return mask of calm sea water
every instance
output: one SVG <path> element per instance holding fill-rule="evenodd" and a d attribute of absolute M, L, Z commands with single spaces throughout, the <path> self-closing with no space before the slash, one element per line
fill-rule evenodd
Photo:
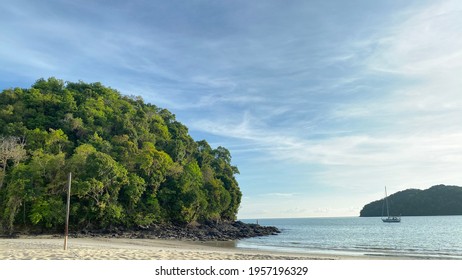
<path fill-rule="evenodd" d="M 409 256 L 422 258 L 462 259 L 462 216 L 433 216 L 431 217 L 402 217 L 401 223 L 383 223 L 379 217 L 367 218 L 354 217 L 330 218 L 275 219 L 262 219 L 258 221 L 260 225 L 269 225 L 278 227 L 281 231 L 279 235 L 245 239 L 237 242 L 236 247 L 275 250 L 290 252 L 305 252 L 330 253 L 354 255 L 363 255 L 367 254 L 401 256 Z M 244 222 L 255 223 L 257 220 L 243 220 Z"/>

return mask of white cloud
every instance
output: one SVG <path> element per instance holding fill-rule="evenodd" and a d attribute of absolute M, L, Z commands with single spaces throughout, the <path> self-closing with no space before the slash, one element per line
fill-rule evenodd
<path fill-rule="evenodd" d="M 459 71 L 462 65 L 462 38 L 459 33 L 462 27 L 462 4 L 458 1 L 442 1 L 434 4 L 413 15 L 404 22 L 397 25 L 390 29 L 389 33 L 379 39 L 378 51 L 371 57 L 370 66 L 374 69 L 397 73 L 410 76 L 415 75 L 431 78 L 435 75 L 439 76 L 443 73 L 456 70 Z"/>
<path fill-rule="evenodd" d="M 352 63 L 356 68 L 337 77 L 321 77 L 321 83 L 300 91 L 288 86 L 288 93 L 283 97 L 275 94 L 240 116 L 236 113 L 225 118 L 194 120 L 192 128 L 223 137 L 224 141 L 244 143 L 243 154 L 239 153 L 240 146 L 235 146 L 234 154 L 244 158 L 244 153 L 252 152 L 252 161 L 257 163 L 272 162 L 277 166 L 272 171 L 288 174 L 287 168 L 305 166 L 305 173 L 286 177 L 285 181 L 277 181 L 281 185 L 267 189 L 268 184 L 247 178 L 243 182 L 249 182 L 263 194 L 245 202 L 240 215 L 250 217 L 285 217 L 358 215 L 362 206 L 370 201 L 381 198 L 383 186 L 387 185 L 392 192 L 410 188 L 424 188 L 441 183 L 461 185 L 462 177 L 459 169 L 462 162 L 462 109 L 461 81 L 462 71 L 462 40 L 459 34 L 462 29 L 459 4 L 455 1 L 409 13 L 405 20 L 395 20 L 394 25 L 382 26 L 369 38 L 365 38 L 361 44 L 348 44 L 345 55 L 332 58 L 331 63 Z M 285 189 L 289 186 L 294 187 L 286 194 L 297 193 L 304 194 L 314 190 L 326 192 L 313 198 L 306 196 L 277 196 L 277 188 Z M 277 199 L 277 207 L 269 213 L 258 210 L 274 204 Z M 285 108 L 278 114 L 274 114 L 279 108 Z M 266 176 L 275 176 L 261 171 Z"/>
<path fill-rule="evenodd" d="M 281 193 L 277 192 L 275 193 L 269 193 L 263 194 L 264 196 L 277 197 L 283 197 L 287 198 L 288 197 L 292 197 L 298 194 L 296 193 Z"/>
<path fill-rule="evenodd" d="M 187 8 L 178 15 L 176 8 L 165 3 L 168 14 L 149 19 L 148 1 L 125 6 L 102 7 L 97 4 L 74 3 L 71 10 L 66 4 L 46 5 L 15 1 L 1 4 L 7 12 L 0 20 L 3 39 L 0 49 L 0 60 L 5 72 L 31 76 L 32 81 L 42 76 L 55 75 L 62 79 L 100 81 L 127 94 L 142 95 L 148 101 L 173 111 L 193 132 L 213 134 L 218 145 L 236 148 L 230 152 L 244 160 L 272 162 L 285 168 L 304 166 L 309 173 L 308 184 L 362 190 L 373 185 L 400 184 L 460 183 L 462 177 L 457 169 L 462 161 L 462 94 L 462 35 L 462 4 L 458 1 L 435 2 L 423 8 L 424 3 L 405 5 L 407 11 L 388 10 L 390 14 L 378 13 L 372 27 L 370 14 L 363 18 L 357 6 L 358 17 L 343 17 L 350 13 L 311 4 L 294 5 L 280 11 L 277 3 L 269 2 L 263 6 L 249 2 L 239 10 L 216 6 L 221 12 L 217 26 L 211 26 L 207 14 L 188 14 Z M 288 209 L 305 209 L 307 215 L 318 209 L 336 209 L 311 201 L 316 206 L 287 205 Z M 267 198 L 299 193 L 292 189 L 285 194 L 259 186 L 261 193 L 268 192 Z M 308 177 L 287 176 L 288 184 Z M 280 174 L 287 174 L 287 170 L 280 169 Z M 136 11 L 141 6 L 147 11 Z M 251 166 L 254 172 L 260 166 Z M 211 15 L 216 10 L 207 10 Z M 208 19 L 198 22 L 193 19 Z"/>

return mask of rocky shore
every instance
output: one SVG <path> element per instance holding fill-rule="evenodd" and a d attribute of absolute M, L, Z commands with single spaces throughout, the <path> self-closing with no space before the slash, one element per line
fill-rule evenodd
<path fill-rule="evenodd" d="M 208 222 L 191 226 L 179 226 L 171 224 L 155 224 L 147 228 L 140 228 L 135 230 L 118 227 L 113 227 L 101 230 L 84 230 L 77 232 L 70 232 L 70 236 L 75 238 L 84 237 L 102 237 L 123 238 L 164 239 L 188 240 L 197 241 L 227 241 L 260 236 L 273 235 L 280 233 L 278 228 L 270 226 L 261 226 L 257 224 L 249 224 L 238 221 L 232 222 L 222 222 L 220 223 Z"/>

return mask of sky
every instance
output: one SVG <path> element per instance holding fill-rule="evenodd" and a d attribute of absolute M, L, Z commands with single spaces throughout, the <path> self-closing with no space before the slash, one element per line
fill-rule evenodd
<path fill-rule="evenodd" d="M 243 196 L 238 218 L 358 216 L 364 204 L 383 198 L 386 185 L 390 194 L 409 188 L 425 189 L 435 184 L 462 185 L 462 1 L 290 0 L 232 0 L 153 1 L 149 0 L 118 1 L 94 0 L 67 1 L 61 0 L 35 1 L 0 1 L 0 89 L 19 87 L 28 88 L 39 78 L 55 77 L 67 81 L 100 82 L 127 95 L 142 96 L 145 101 L 167 109 L 176 115 L 177 120 L 186 125 L 195 141 L 205 139 L 214 147 L 223 146 L 230 150 L 233 164 L 241 170 L 237 177 Z"/>

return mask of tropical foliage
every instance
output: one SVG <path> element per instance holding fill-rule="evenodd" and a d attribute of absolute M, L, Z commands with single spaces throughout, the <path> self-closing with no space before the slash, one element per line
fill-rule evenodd
<path fill-rule="evenodd" d="M 139 97 L 128 97 L 99 83 L 66 82 L 53 78 L 39 80 L 29 89 L 16 88 L 3 90 L 0 95 L 0 223 L 2 232 L 10 232 L 19 228 L 42 230 L 61 229 L 64 222 L 67 174 L 71 171 L 73 178 L 70 221 L 71 229 L 102 228 L 112 225 L 119 225 L 129 227 L 148 226 L 153 223 L 166 222 L 185 224 L 207 220 L 235 220 L 242 195 L 234 175 L 239 171 L 231 162 L 231 156 L 228 150 L 222 147 L 214 149 L 204 140 L 195 142 L 188 133 L 187 127 L 177 121 L 171 112 L 146 103 Z"/>
<path fill-rule="evenodd" d="M 455 215 L 462 215 L 462 187 L 442 185 L 437 185 L 425 190 L 413 189 L 408 189 L 394 194 L 388 197 L 388 201 L 390 205 L 390 215 L 415 216 Z M 361 217 L 379 216 L 384 215 L 384 199 L 372 202 L 364 206 L 360 213 Z"/>

